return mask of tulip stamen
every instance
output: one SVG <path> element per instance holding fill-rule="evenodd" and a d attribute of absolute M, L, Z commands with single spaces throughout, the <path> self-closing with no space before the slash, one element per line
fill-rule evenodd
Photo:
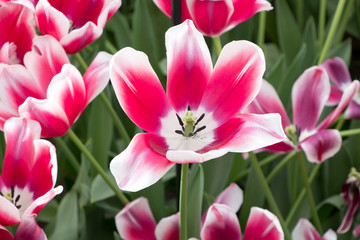
<path fill-rule="evenodd" d="M 205 129 L 206 127 L 205 125 L 201 127 L 197 128 L 196 127 L 196 126 L 205 116 L 204 112 L 198 119 L 194 117 L 192 112 L 191 111 L 190 106 L 188 106 L 186 114 L 184 118 L 182 120 L 180 117 L 176 112 L 176 115 L 179 123 L 182 128 L 182 130 L 175 130 L 175 133 L 179 134 L 185 137 L 192 137 L 196 135 L 199 132 Z"/>

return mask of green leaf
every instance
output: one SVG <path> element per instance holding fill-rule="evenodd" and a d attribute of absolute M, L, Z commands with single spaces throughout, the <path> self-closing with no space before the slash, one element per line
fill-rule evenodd
<path fill-rule="evenodd" d="M 352 43 L 351 39 L 347 39 L 339 45 L 331 49 L 327 55 L 326 59 L 330 58 L 337 57 L 335 56 L 342 58 L 349 67 L 351 60 L 352 47 Z"/>
<path fill-rule="evenodd" d="M 100 175 L 97 175 L 93 181 L 91 185 L 90 196 L 91 196 L 90 200 L 92 204 L 93 203 L 104 200 L 110 197 L 115 196 L 115 194 L 113 191 L 103 179 Z M 112 178 L 113 178 L 110 172 L 108 171 L 107 170 L 107 175 Z"/>
<path fill-rule="evenodd" d="M 109 40 L 111 36 L 110 31 L 113 35 L 114 42 L 114 46 L 118 49 L 120 49 L 127 46 L 130 46 L 132 41 L 132 36 L 128 21 L 124 15 L 118 11 L 117 11 L 106 24 L 105 33 L 108 37 L 107 39 Z"/>

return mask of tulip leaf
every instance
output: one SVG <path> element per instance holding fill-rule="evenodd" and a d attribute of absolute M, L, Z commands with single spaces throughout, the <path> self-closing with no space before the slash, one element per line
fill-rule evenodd
<path fill-rule="evenodd" d="M 352 43 L 351 39 L 347 39 L 339 45 L 331 49 L 327 55 L 327 59 L 330 58 L 336 57 L 341 57 L 347 65 L 348 66 L 350 65 L 352 50 Z"/>
<path fill-rule="evenodd" d="M 115 42 L 114 47 L 118 49 L 125 47 L 130 45 L 132 41 L 132 36 L 130 28 L 125 16 L 119 11 L 114 14 L 106 25 L 105 29 L 110 31 L 114 34 L 113 35 Z M 105 34 L 108 33 L 107 35 L 111 35 L 109 33 L 105 31 Z"/>
<path fill-rule="evenodd" d="M 90 193 L 91 197 L 90 199 L 91 203 L 94 203 L 99 201 L 104 200 L 115 195 L 113 191 L 103 179 L 100 175 L 97 175 L 94 179 L 91 185 L 91 191 L 90 189 L 91 195 Z M 113 178 L 110 172 L 108 170 L 107 174 L 111 179 Z"/>

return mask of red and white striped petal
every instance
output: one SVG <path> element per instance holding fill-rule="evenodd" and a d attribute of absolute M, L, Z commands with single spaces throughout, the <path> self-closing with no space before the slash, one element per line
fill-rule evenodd
<path fill-rule="evenodd" d="M 351 101 L 348 106 L 344 113 L 344 118 L 347 119 L 360 119 L 360 105 L 355 102 L 356 101 Z"/>
<path fill-rule="evenodd" d="M 284 240 L 284 235 L 279 221 L 277 217 L 272 213 L 267 210 L 256 207 L 252 207 L 248 221 L 246 227 L 243 238 L 242 240 L 260 240 L 265 239 L 280 240 Z"/>
<path fill-rule="evenodd" d="M 326 71 L 329 76 L 330 80 L 332 81 L 339 87 L 350 84 L 352 80 L 349 72 L 348 68 L 345 63 L 341 58 L 337 57 L 334 58 L 330 59 L 329 59 L 322 63 L 322 65 L 321 65 Z"/>
<path fill-rule="evenodd" d="M 178 240 L 180 231 L 179 228 L 179 212 L 168 217 L 161 219 L 159 223 L 157 225 L 155 231 L 156 239 L 159 240 Z"/>
<path fill-rule="evenodd" d="M 4 130 L 5 134 L 6 142 L 7 143 L 2 171 L 2 179 L 5 185 L 9 188 L 12 186 L 15 187 L 24 188 L 28 182 L 29 177 L 31 170 L 34 166 L 35 156 L 34 139 L 39 139 L 40 137 L 41 128 L 37 122 L 24 118 L 11 118 L 5 123 Z"/>
<path fill-rule="evenodd" d="M 52 189 L 47 192 L 42 196 L 37 198 L 34 202 L 32 202 L 30 206 L 26 209 L 24 214 L 22 215 L 37 215 L 48 202 L 52 200 L 55 196 L 59 194 L 63 191 L 63 187 L 61 186 L 57 186 L 57 187 Z"/>
<path fill-rule="evenodd" d="M 203 226 L 201 230 L 201 240 L 208 240 L 226 239 L 241 240 L 241 232 L 240 227 L 237 216 L 236 216 L 235 212 L 233 212 L 231 208 L 225 205 L 221 204 L 212 204 L 209 209 Z"/>
<path fill-rule="evenodd" d="M 299 145 L 305 153 L 308 161 L 315 163 L 320 163 L 329 158 L 333 156 L 340 150 L 342 142 L 341 136 L 338 130 L 332 129 L 322 130 L 307 138 L 300 142 Z"/>
<path fill-rule="evenodd" d="M 340 101 L 343 94 L 343 90 L 339 89 L 337 86 L 331 85 L 331 88 L 330 95 L 326 103 L 327 106 L 333 106 L 337 105 Z"/>
<path fill-rule="evenodd" d="M 115 221 L 117 229 L 121 237 L 128 240 L 141 240 L 139 239 L 148 240 L 156 240 L 155 233 L 156 222 L 153 216 L 147 198 L 141 197 L 126 205 L 115 217 Z"/>
<path fill-rule="evenodd" d="M 120 7 L 122 3 L 122 0 L 103 0 L 103 6 L 102 10 L 99 15 L 96 22 L 99 27 L 103 29 L 105 26 L 105 25 L 107 22 L 112 16 Z M 89 12 L 85 12 L 86 15 Z M 87 2 L 86 0 L 85 2 Z"/>
<path fill-rule="evenodd" d="M 205 41 L 202 35 L 195 27 L 192 21 L 186 20 L 185 22 L 168 30 L 166 34 L 167 64 L 168 68 L 167 83 L 167 93 L 171 103 L 177 112 L 185 110 L 189 105 L 192 110 L 197 110 L 203 95 L 206 86 L 211 74 L 212 68 L 211 56 Z"/>
<path fill-rule="evenodd" d="M 120 189 L 127 191 L 138 191 L 151 185 L 158 181 L 174 164 L 165 157 L 167 146 L 163 138 L 149 133 L 145 133 L 141 134 L 138 134 L 133 138 L 128 147 L 111 161 L 110 166 L 110 170 L 116 181 Z"/>
<path fill-rule="evenodd" d="M 160 10 L 166 14 L 167 16 L 171 18 L 172 13 L 171 10 L 171 0 L 153 0 L 154 3 L 158 6 Z M 184 21 L 186 19 L 191 19 L 188 9 L 187 5 L 186 0 L 181 0 L 181 11 L 182 21 Z"/>
<path fill-rule="evenodd" d="M 13 203 L 12 204 L 9 200 L 2 196 L 0 196 L 0 207 L 1 205 L 0 212 L 0 225 L 6 226 L 19 224 L 21 220 L 20 214 L 18 210 Z"/>
<path fill-rule="evenodd" d="M 0 48 L 0 63 L 3 63 L 11 65 L 12 64 L 16 64 L 21 63 L 16 54 L 16 49 L 17 49 L 16 45 L 12 42 L 13 43 L 5 42 Z"/>
<path fill-rule="evenodd" d="M 160 82 L 151 66 L 147 57 L 144 53 L 135 50 L 128 47 L 121 50 L 113 56 L 110 62 L 110 78 L 119 102 L 126 113 L 137 125 L 146 131 L 155 133 L 159 131 L 161 127 L 161 118 L 166 116 L 171 107 L 170 103 Z"/>
<path fill-rule="evenodd" d="M 93 61 L 88 68 L 83 77 L 84 80 L 87 98 L 87 104 L 91 102 L 94 98 L 102 92 L 108 83 L 109 81 L 109 63 L 112 56 L 112 55 L 109 54 L 105 52 L 99 52 Z"/>
<path fill-rule="evenodd" d="M 323 68 L 315 66 L 308 69 L 298 78 L 294 84 L 292 89 L 293 119 L 294 124 L 302 130 L 310 130 L 314 129 L 317 122 L 328 98 L 330 94 L 330 83 L 327 75 Z"/>
<path fill-rule="evenodd" d="M 0 239 L 5 240 L 13 240 L 13 237 L 11 233 L 4 227 L 0 225 Z"/>
<path fill-rule="evenodd" d="M 261 49 L 253 43 L 246 41 L 234 41 L 225 45 L 218 59 L 211 77 L 204 94 L 201 104 L 209 113 L 213 113 L 213 117 L 218 123 L 220 125 L 238 113 L 254 99 L 260 90 L 262 82 L 262 78 L 265 68 L 265 62 L 263 53 Z"/>
<path fill-rule="evenodd" d="M 32 51 L 27 53 L 24 58 L 24 63 L 26 67 L 38 83 L 41 89 L 41 93 L 45 96 L 50 83 L 54 76 L 61 72 L 63 65 L 70 63 L 64 50 L 56 39 L 49 35 L 44 36 L 39 36 L 34 38 L 33 42 Z"/>
<path fill-rule="evenodd" d="M 15 235 L 14 240 L 24 240 L 22 239 L 31 240 L 47 240 L 47 238 L 44 232 L 37 224 L 34 218 L 35 216 L 28 215 L 24 215 L 19 226 Z"/>
<path fill-rule="evenodd" d="M 353 98 L 354 96 L 357 92 L 359 88 L 359 82 L 355 79 L 344 91 L 340 101 L 335 109 L 318 125 L 317 129 L 319 130 L 327 128 L 341 113 L 343 110 Z"/>
<path fill-rule="evenodd" d="M 279 113 L 281 117 L 282 125 L 284 129 L 291 124 L 287 114 L 283 105 L 279 97 L 274 88 L 270 83 L 265 80 L 263 80 L 260 91 L 254 100 L 245 108 L 243 112 L 259 114 L 274 113 Z"/>
<path fill-rule="evenodd" d="M 234 11 L 234 7 L 232 1 L 230 0 L 211 1 L 207 0 L 203 1 L 191 0 L 186 1 L 188 9 L 192 19 L 196 25 L 197 29 L 206 35 L 211 36 L 215 36 L 219 35 L 227 28 L 229 20 Z"/>
<path fill-rule="evenodd" d="M 85 108 L 86 100 L 86 95 L 84 83 L 81 75 L 75 67 L 69 64 L 65 64 L 59 74 L 54 77 L 49 86 L 47 93 L 47 99 L 41 100 L 29 98 L 19 107 L 20 116 L 26 117 L 38 121 L 42 127 L 41 137 L 56 137 L 64 135 L 68 129 L 69 129 Z"/>
<path fill-rule="evenodd" d="M 329 229 L 322 238 L 320 235 L 313 226 L 307 219 L 301 218 L 297 224 L 292 232 L 292 239 L 295 240 L 305 240 L 309 239 L 314 240 L 336 240 L 337 238 L 336 234 L 333 230 Z"/>

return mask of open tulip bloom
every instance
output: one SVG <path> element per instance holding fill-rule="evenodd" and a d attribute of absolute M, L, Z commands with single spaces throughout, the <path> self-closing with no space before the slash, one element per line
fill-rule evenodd
<path fill-rule="evenodd" d="M 0 177 L 0 236 L 7 237 L 2 239 L 11 239 L 11 235 L 3 226 L 15 225 L 20 224 L 15 237 L 17 239 L 45 239 L 44 233 L 37 225 L 34 218 L 48 202 L 58 194 L 62 192 L 62 185 L 54 188 L 57 177 L 57 161 L 55 147 L 48 141 L 39 139 L 41 129 L 39 124 L 35 121 L 23 118 L 11 118 L 5 124 L 4 129 L 6 141 L 6 149 L 2 172 Z"/>
<path fill-rule="evenodd" d="M 285 141 L 265 148 L 263 149 L 273 152 L 288 152 L 301 149 L 305 152 L 307 159 L 311 162 L 319 163 L 333 156 L 340 149 L 342 140 L 339 131 L 334 129 L 326 129 L 340 114 L 351 100 L 358 89 L 359 85 L 359 81 L 354 81 L 345 89 L 337 106 L 323 121 L 316 126 L 326 102 L 330 94 L 330 84 L 328 76 L 322 67 L 311 67 L 304 72 L 296 81 L 293 86 L 292 91 L 293 124 L 292 125 L 283 106 L 274 88 L 268 82 L 264 80 L 260 92 L 252 103 L 246 108 L 246 112 L 253 113 L 266 113 L 275 112 L 280 114 L 282 118 L 282 125 L 288 137 Z"/>
<path fill-rule="evenodd" d="M 24 65 L 16 64 L 11 65 L 0 63 L 0 109 L 0 127 L 2 128 L 5 121 L 11 117 L 15 117 L 19 116 L 29 118 L 38 121 L 41 125 L 42 130 L 41 137 L 56 137 L 64 135 L 80 115 L 88 103 L 94 99 L 105 87 L 109 80 L 108 65 L 111 56 L 104 52 L 99 52 L 83 77 L 80 73 L 70 62 L 64 50 L 56 39 L 48 35 L 34 38 L 33 43 L 32 50 L 26 53 L 24 59 Z"/>
<path fill-rule="evenodd" d="M 208 36 L 216 36 L 230 30 L 242 22 L 244 22 L 258 12 L 262 11 L 271 10 L 272 8 L 271 4 L 265 0 L 216 0 L 218 1 L 210 0 L 181 0 L 182 12 L 182 20 L 191 19 L 199 31 Z M 153 0 L 158 7 L 168 16 L 171 17 L 171 0 Z"/>
<path fill-rule="evenodd" d="M 211 58 L 203 36 L 195 28 L 191 20 L 185 22 L 168 30 L 166 34 L 167 62 L 168 69 L 167 84 L 167 95 L 160 83 L 145 54 L 130 48 L 124 48 L 114 55 L 110 63 L 110 77 L 117 97 L 122 107 L 127 114 L 139 127 L 148 132 L 137 134 L 126 149 L 112 160 L 110 164 L 110 169 L 121 189 L 129 191 L 136 191 L 145 188 L 159 180 L 175 163 L 199 163 L 222 156 L 228 152 L 247 152 L 282 141 L 285 137 L 278 114 L 257 115 L 253 114 L 237 114 L 254 99 L 260 88 L 265 67 L 265 63 L 263 53 L 259 47 L 247 41 L 235 41 L 225 45 L 213 70 Z"/>

